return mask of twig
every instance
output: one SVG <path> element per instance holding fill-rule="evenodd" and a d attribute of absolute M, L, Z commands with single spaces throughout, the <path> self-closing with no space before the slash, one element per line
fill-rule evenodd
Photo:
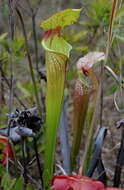
<path fill-rule="evenodd" d="M 33 8 L 31 5 L 30 0 L 26 0 L 27 3 L 29 7 L 31 14 L 36 16 L 37 13 L 39 8 L 42 1 L 43 0 L 39 0 L 36 8 Z"/>
<path fill-rule="evenodd" d="M 22 154 L 23 160 L 23 164 L 24 172 L 23 170 L 24 184 L 24 189 L 22 190 L 26 190 L 26 188 L 28 181 L 27 171 L 26 162 L 25 149 L 25 140 L 22 140 Z"/>
<path fill-rule="evenodd" d="M 27 173 L 27 176 L 32 182 L 34 184 L 38 187 L 39 187 L 37 181 L 35 180 Z M 20 162 L 18 160 L 17 164 L 18 162 L 17 169 L 20 170 L 21 174 L 24 170 L 24 169 Z M 14 166 L 14 162 L 12 160 L 8 160 L 13 164 Z"/>
<path fill-rule="evenodd" d="M 36 18 L 37 12 L 40 6 L 42 0 L 39 0 L 38 4 L 36 8 L 33 8 L 31 5 L 30 0 L 26 0 L 29 7 L 31 13 L 32 25 L 33 34 L 34 44 L 35 57 L 36 65 L 37 74 L 39 75 L 39 66 L 38 62 L 39 64 L 38 57 L 38 45 L 37 41 L 36 26 Z"/>
<path fill-rule="evenodd" d="M 11 30 L 10 31 L 11 35 L 10 33 L 11 36 L 11 40 L 15 39 L 14 38 L 15 29 L 14 16 L 14 8 L 12 0 L 9 0 L 9 22 Z"/>
<path fill-rule="evenodd" d="M 18 9 L 20 7 L 23 11 L 24 9 L 24 11 L 30 18 L 31 15 L 29 10 L 22 5 L 23 4 L 18 3 Z"/>
<path fill-rule="evenodd" d="M 55 165 L 59 168 L 63 175 L 67 175 L 66 171 L 63 169 L 65 168 L 61 168 L 63 167 L 59 164 L 57 164 Z"/>
<path fill-rule="evenodd" d="M 115 92 L 114 95 L 114 103 L 116 110 L 120 113 L 124 113 L 124 109 L 119 108 L 118 104 L 116 100 L 117 94 L 117 92 Z"/>
<path fill-rule="evenodd" d="M 118 76 L 117 76 L 109 66 L 105 65 L 105 68 L 111 75 L 119 85 L 123 82 L 122 81 L 121 82 Z"/>
<path fill-rule="evenodd" d="M 108 71 L 110 71 L 106 65 L 108 58 L 110 50 L 111 44 L 112 44 L 113 36 L 113 27 L 115 19 L 115 15 L 116 15 L 117 8 L 119 1 L 120 0 L 114 0 L 113 2 L 110 18 L 110 20 L 108 32 L 108 37 L 106 47 L 106 58 L 104 62 L 103 66 L 101 66 L 101 76 L 102 74 L 101 81 L 101 94 L 100 103 L 101 101 L 100 108 L 100 124 L 102 127 L 102 123 L 103 107 L 103 94 L 104 96 L 103 88 L 103 84 L 102 86 L 103 82 L 103 78 L 105 73 L 104 69 L 104 65 L 105 67 Z M 113 74 L 112 72 L 111 74 Z"/>
<path fill-rule="evenodd" d="M 4 87 L 4 82 L 3 75 L 1 72 L 0 77 L 0 104 L 2 109 L 3 104 L 4 106 L 5 100 Z M 2 62 L 0 62 L 1 66 L 0 65 L 1 69 L 3 65 Z M 1 110 L 0 111 L 1 113 Z"/>
<path fill-rule="evenodd" d="M 103 103 L 104 89 L 103 85 L 104 77 L 104 66 L 105 65 L 101 64 L 101 69 L 100 74 L 101 78 L 100 85 L 100 126 L 102 126 L 103 112 Z"/>
<path fill-rule="evenodd" d="M 34 45 L 35 49 L 34 47 L 35 55 L 36 65 L 36 69 L 39 76 L 39 68 L 38 61 L 39 63 L 38 58 L 38 49 L 37 38 L 36 31 L 36 27 L 35 14 L 32 14 L 32 25 L 33 33 Z"/>
<path fill-rule="evenodd" d="M 9 102 L 9 110 L 10 114 L 12 112 L 13 104 L 13 61 L 12 50 L 11 52 L 9 64 L 10 70 L 10 87 Z M 11 41 L 13 41 L 14 37 L 15 26 L 14 21 L 14 16 L 13 1 L 11 0 L 8 1 L 9 13 L 9 19 L 10 31 Z M 9 167 L 8 156 L 8 152 L 9 150 L 7 145 L 7 164 L 6 168 L 8 173 Z M 10 124 L 8 124 L 8 130 L 7 132 L 9 138 L 10 132 Z"/>
<path fill-rule="evenodd" d="M 16 8 L 16 11 L 19 17 L 21 24 L 23 32 L 23 33 L 25 40 L 25 44 L 27 55 L 28 60 L 29 64 L 30 72 L 32 80 L 35 93 L 35 96 L 38 109 L 39 113 L 42 119 L 42 115 L 40 102 L 39 98 L 38 93 L 36 82 L 34 73 L 33 68 L 33 66 L 29 50 L 28 39 L 27 41 L 27 36 L 24 23 L 22 16 L 19 10 Z"/>
<path fill-rule="evenodd" d="M 8 4 L 9 8 L 9 17 L 10 31 L 11 40 L 12 42 L 14 38 L 14 34 L 15 28 L 14 30 L 15 26 L 14 21 L 14 16 L 13 18 L 14 15 L 13 4 L 12 0 L 9 0 Z M 10 88 L 11 86 L 10 90 L 9 103 L 9 112 L 11 113 L 12 112 L 13 98 L 13 65 L 12 60 L 12 56 L 11 54 L 10 67 Z M 9 131 L 9 128 L 8 129 Z"/>
<path fill-rule="evenodd" d="M 34 136 L 33 140 L 34 148 L 36 157 L 37 163 L 38 168 L 40 177 L 42 188 L 43 186 L 43 180 L 42 175 L 42 171 L 41 167 L 38 153 L 37 146 L 36 138 Z"/>
<path fill-rule="evenodd" d="M 121 181 L 121 176 L 122 168 L 124 164 L 124 129 L 122 129 L 121 146 L 120 144 L 120 146 L 117 158 L 115 171 L 114 176 L 114 182 L 113 186 L 115 187 L 119 187 L 119 185 Z"/>
<path fill-rule="evenodd" d="M 8 79 L 6 77 L 4 72 L 2 68 L 0 66 L 0 71 L 2 75 L 4 80 L 9 88 L 10 90 L 11 86 Z M 13 94 L 17 100 L 20 104 L 21 105 L 26 109 L 27 109 L 27 108 L 20 99 L 16 93 L 17 92 L 13 92 Z"/>

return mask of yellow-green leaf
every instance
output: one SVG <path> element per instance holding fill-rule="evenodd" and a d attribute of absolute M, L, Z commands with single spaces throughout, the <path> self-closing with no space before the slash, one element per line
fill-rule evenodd
<path fill-rule="evenodd" d="M 67 9 L 62 11 L 61 11 L 55 14 L 48 19 L 42 22 L 40 26 L 46 31 L 48 31 L 48 30 L 57 28 L 59 25 L 61 28 L 65 28 L 64 27 L 72 24 L 76 22 L 79 17 L 80 13 L 82 9 Z"/>
<path fill-rule="evenodd" d="M 69 43 L 68 43 L 61 37 L 57 35 L 53 35 L 55 36 L 52 36 L 46 40 L 44 39 L 42 42 L 42 44 L 45 50 L 52 52 L 63 54 L 68 57 L 69 57 L 69 52 L 71 51 L 72 47 Z"/>
<path fill-rule="evenodd" d="M 7 36 L 8 34 L 9 33 L 4 33 L 0 35 L 0 41 L 4 40 Z"/>

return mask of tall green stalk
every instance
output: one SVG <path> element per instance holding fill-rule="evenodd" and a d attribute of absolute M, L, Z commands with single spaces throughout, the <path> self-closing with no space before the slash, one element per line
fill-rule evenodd
<path fill-rule="evenodd" d="M 46 60 L 47 80 L 47 84 L 46 105 L 46 118 L 45 145 L 44 166 L 43 179 L 44 183 L 44 187 L 45 189 L 49 189 L 54 170 L 54 157 L 56 144 L 56 140 L 59 123 L 62 105 L 63 99 L 64 89 L 65 79 L 67 60 L 68 60 L 70 51 L 72 47 L 61 37 L 61 33 L 60 32 L 62 28 L 75 22 L 78 18 L 80 14 L 81 9 L 68 9 L 63 11 L 62 11 L 54 15 L 47 20 L 42 23 L 41 26 L 46 32 L 42 41 L 42 45 L 46 51 Z"/>
<path fill-rule="evenodd" d="M 62 104 L 63 98 L 64 87 L 65 79 L 65 71 L 67 58 L 65 56 L 61 55 L 61 58 L 59 55 L 49 52 L 51 53 L 46 52 L 46 57 L 47 77 L 47 88 L 46 107 L 46 114 L 47 112 L 46 119 L 46 127 L 47 125 L 46 132 L 46 136 L 45 153 L 45 157 L 44 176 L 44 180 L 46 183 L 48 179 L 50 180 L 53 173 L 54 155 L 55 151 L 56 139 L 57 131 L 59 124 L 60 117 Z M 53 72 L 55 72 L 54 76 L 53 73 Z M 54 58 L 54 62 L 53 60 Z"/>

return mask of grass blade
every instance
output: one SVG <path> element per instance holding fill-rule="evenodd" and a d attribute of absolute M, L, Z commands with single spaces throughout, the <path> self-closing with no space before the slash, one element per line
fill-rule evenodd
<path fill-rule="evenodd" d="M 103 164 L 102 159 L 99 159 L 98 166 L 97 165 L 97 170 L 99 175 L 98 180 L 100 181 L 105 185 L 107 185 L 107 177 L 104 165 Z"/>
<path fill-rule="evenodd" d="M 88 171 L 87 176 L 92 177 L 93 174 L 96 168 L 98 168 L 98 171 L 101 176 L 102 173 L 102 176 L 104 172 L 105 173 L 103 165 L 101 159 L 101 153 L 104 140 L 105 136 L 106 136 L 107 128 L 108 127 L 104 127 L 104 126 L 100 128 L 98 135 L 95 142 L 93 154 L 92 159 L 90 163 L 90 166 Z"/>

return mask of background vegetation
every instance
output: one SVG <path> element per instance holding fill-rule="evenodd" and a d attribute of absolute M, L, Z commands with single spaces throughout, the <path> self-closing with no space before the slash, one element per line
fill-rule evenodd
<path fill-rule="evenodd" d="M 27 0 L 23 1 L 15 0 L 4 0 L 0 2 L 0 128 L 6 128 L 9 124 L 9 113 L 15 113 L 15 109 L 24 110 L 37 106 L 38 114 L 41 119 L 42 124 L 37 133 L 37 148 L 39 153 L 41 169 L 42 170 L 44 163 L 43 157 L 45 148 L 44 141 L 44 132 L 46 125 L 45 121 L 46 115 L 46 108 L 45 104 L 46 92 L 46 78 L 45 51 L 41 45 L 41 41 L 44 35 L 44 31 L 40 26 L 41 23 L 53 14 L 61 10 L 69 8 L 82 8 L 81 16 L 75 24 L 76 25 L 68 26 L 62 31 L 63 38 L 73 47 L 71 52 L 66 71 L 66 78 L 64 102 L 64 106 L 61 119 L 61 123 L 66 122 L 65 126 L 68 125 L 67 131 L 68 137 L 66 135 L 63 137 L 64 133 L 62 126 L 58 133 L 56 156 L 56 163 L 60 166 L 55 168 L 55 174 L 59 175 L 61 172 L 60 165 L 67 173 L 71 173 L 66 160 L 63 164 L 63 158 L 60 154 L 62 149 L 61 143 L 63 138 L 67 137 L 71 145 L 72 141 L 73 102 L 74 87 L 77 76 L 76 65 L 77 60 L 89 52 L 95 51 L 104 52 L 107 56 L 105 63 L 97 66 L 94 70 L 100 83 L 99 96 L 96 108 L 96 113 L 94 126 L 94 136 L 95 138 L 100 126 L 108 126 L 108 131 L 102 153 L 102 155 L 108 179 L 108 184 L 111 185 L 114 177 L 114 168 L 116 165 L 116 160 L 120 144 L 121 134 L 121 129 L 116 129 L 116 122 L 123 118 L 124 108 L 123 93 L 123 71 L 124 63 L 123 49 L 124 38 L 123 34 L 124 30 L 124 8 L 123 1 L 101 0 L 80 0 L 76 1 L 72 0 L 67 1 L 65 0 Z M 24 172 L 24 157 L 21 145 L 14 146 L 17 159 L 17 173 L 15 173 L 13 162 L 10 164 L 9 169 L 1 166 L 0 173 L 3 177 L 1 187 L 5 190 L 10 187 L 10 189 L 21 187 L 22 188 Z M 40 176 L 36 167 L 36 149 L 31 147 L 35 146 L 35 140 L 30 137 L 26 140 L 27 148 L 25 152 L 26 161 L 28 164 L 28 180 L 31 185 L 27 186 L 27 189 L 35 188 L 40 190 L 40 180 L 43 176 Z M 79 166 L 82 161 L 82 156 L 85 146 L 85 140 L 87 136 L 87 130 L 85 130 L 83 134 L 84 141 L 81 142 L 78 165 L 75 169 L 75 173 L 79 168 Z M 17 181 L 16 174 L 19 178 L 17 187 L 15 185 Z M 120 184 L 123 188 L 123 179 Z M 8 169 L 11 177 L 6 172 Z M 124 174 L 122 169 L 122 180 Z"/>

